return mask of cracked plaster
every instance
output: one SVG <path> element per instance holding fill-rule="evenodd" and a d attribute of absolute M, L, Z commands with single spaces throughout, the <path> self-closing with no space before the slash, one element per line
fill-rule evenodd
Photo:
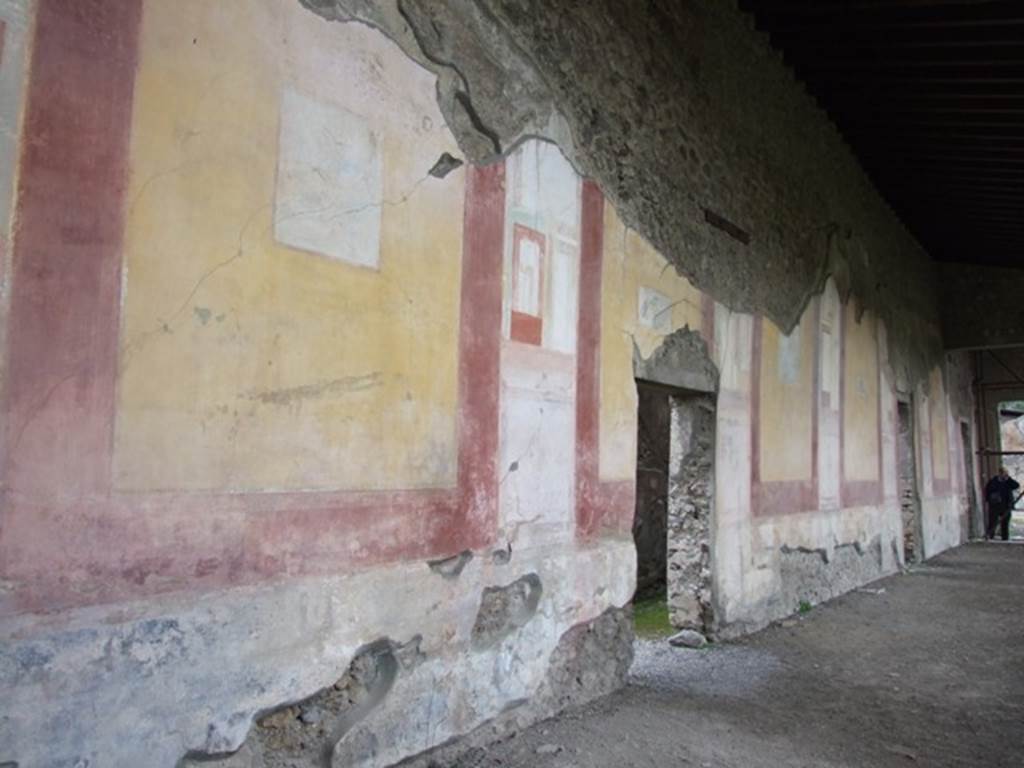
<path fill-rule="evenodd" d="M 844 297 L 852 296 L 861 310 L 876 312 L 887 325 L 899 376 L 920 381 L 941 356 L 935 279 L 930 259 L 877 193 L 836 130 L 746 16 L 727 3 L 698 0 L 648 3 L 644 13 L 615 0 L 594 0 L 584 14 L 567 5 L 552 5 L 536 0 L 498 0 L 483 5 L 466 0 L 298 0 L 327 20 L 364 22 L 384 32 L 412 58 L 437 75 L 438 103 L 468 160 L 486 164 L 507 153 L 528 136 L 555 141 L 580 172 L 597 180 L 624 220 L 657 247 L 682 275 L 734 311 L 762 313 L 786 331 L 794 327 L 807 303 L 832 276 Z M 751 234 L 749 247 L 707 224 L 706 210 Z"/>

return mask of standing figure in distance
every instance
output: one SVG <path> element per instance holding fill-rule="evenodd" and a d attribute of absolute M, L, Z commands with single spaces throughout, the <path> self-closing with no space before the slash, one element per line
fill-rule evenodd
<path fill-rule="evenodd" d="M 988 508 L 988 522 L 986 534 L 986 539 L 994 539 L 996 527 L 999 526 L 1002 540 L 1007 541 L 1009 537 L 1009 529 L 1010 519 L 1015 502 L 1014 491 L 1020 488 L 1019 483 L 1009 476 L 1007 469 L 1001 466 L 997 475 L 991 478 L 985 487 L 985 497 Z"/>

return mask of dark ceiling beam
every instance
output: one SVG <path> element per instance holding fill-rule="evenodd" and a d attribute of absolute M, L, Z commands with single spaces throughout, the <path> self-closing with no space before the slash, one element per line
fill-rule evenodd
<path fill-rule="evenodd" d="M 1004 148 L 1001 154 L 988 154 L 986 150 L 979 148 L 926 146 L 920 147 L 890 143 L 878 144 L 864 141 L 850 142 L 864 167 L 869 167 L 905 158 L 910 158 L 919 162 L 922 166 L 939 168 L 946 162 L 959 160 L 969 162 L 979 159 L 1005 158 L 1009 161 L 1016 161 L 1024 160 L 1024 148 Z M 1012 167 L 1001 165 L 994 168 L 984 165 L 972 165 L 972 170 L 978 175 L 987 176 L 990 171 L 995 170 L 1019 171 L 1015 162 Z"/>
<path fill-rule="evenodd" d="M 1024 170 L 1024 157 L 1016 156 L 993 157 L 967 156 L 961 153 L 951 154 L 940 154 L 879 152 L 874 152 L 866 149 L 862 152 L 864 164 L 870 165 L 876 160 L 905 166 L 924 167 L 967 168 L 979 175 L 995 174 L 1000 175 L 1022 174 Z"/>
<path fill-rule="evenodd" d="M 927 209 L 933 213 L 937 210 L 944 211 L 954 211 L 958 217 L 962 211 L 976 212 L 987 215 L 990 208 L 996 206 L 990 214 L 1008 217 L 1015 220 L 1021 212 L 1020 204 L 1004 207 L 998 207 L 997 201 L 971 199 L 965 200 L 946 197 L 896 193 L 889 195 L 887 199 L 904 215 L 908 216 L 915 215 L 922 209 Z"/>
<path fill-rule="evenodd" d="M 988 160 L 1005 158 L 1014 163 L 1024 151 L 1024 145 L 991 145 L 982 141 L 968 144 L 911 143 L 882 140 L 870 140 L 861 138 L 855 142 L 862 151 L 880 155 L 896 154 L 940 161 L 952 158 L 956 158 Z"/>
<path fill-rule="evenodd" d="M 985 215 L 996 215 L 1006 217 L 1015 220 L 1019 219 L 1024 212 L 1024 205 L 1019 201 L 1012 204 L 1001 205 L 996 201 L 951 198 L 947 196 L 939 196 L 919 194 L 893 194 L 890 198 L 899 202 L 900 210 L 910 211 L 914 206 L 925 207 L 931 210 L 938 208 L 945 210 L 956 210 L 958 214 L 965 211 L 975 212 Z"/>
<path fill-rule="evenodd" d="M 861 11 L 870 10 L 890 10 L 894 8 L 910 9 L 933 8 L 944 6 L 954 6 L 962 8 L 976 8 L 983 6 L 1006 5 L 1006 0 L 739 0 L 739 6 L 746 11 L 766 11 L 808 14 L 815 14 L 838 8 Z"/>
<path fill-rule="evenodd" d="M 1024 126 L 1024 119 L 1018 115 L 1009 115 L 1002 119 L 995 119 L 993 115 L 978 116 L 949 114 L 951 115 L 935 114 L 926 116 L 912 115 L 887 116 L 883 114 L 849 114 L 837 112 L 836 120 L 841 119 L 855 126 L 865 125 L 879 127 L 892 127 L 897 131 L 915 128 L 945 128 L 951 130 L 990 130 L 994 133 L 1014 133 Z"/>
<path fill-rule="evenodd" d="M 1002 2 L 940 4 L 924 3 L 911 7 L 898 4 L 886 3 L 871 7 L 859 7 L 854 3 L 834 3 L 820 2 L 805 8 L 787 11 L 772 7 L 770 2 L 754 3 L 758 27 L 764 29 L 784 29 L 791 32 L 839 26 L 850 29 L 911 28 L 915 27 L 938 28 L 958 27 L 971 28 L 998 25 L 1004 26 L 1017 25 L 1024 26 L 1024 8 L 1014 0 L 1002 0 Z"/>
<path fill-rule="evenodd" d="M 1021 195 L 1021 183 L 1015 181 L 1011 183 L 972 178 L 966 178 L 938 171 L 909 174 L 902 168 L 877 168 L 876 175 L 887 189 L 891 183 L 896 190 L 901 180 L 906 184 L 915 188 L 933 187 L 943 184 L 951 185 L 965 195 L 988 195 L 1001 198 L 1015 198 Z"/>
<path fill-rule="evenodd" d="M 829 81 L 856 78 L 887 80 L 894 79 L 944 79 L 952 77 L 968 77 L 973 80 L 994 80 L 1024 77 L 1024 60 L 1018 59 L 1011 61 L 954 63 L 946 61 L 896 62 L 885 59 L 862 58 L 839 61 L 822 62 L 814 67 L 815 77 Z"/>
<path fill-rule="evenodd" d="M 792 49 L 799 48 L 811 51 L 828 51 L 830 46 L 853 48 L 864 47 L 902 48 L 907 47 L 936 48 L 952 48 L 988 45 L 1010 45 L 1018 43 L 1017 27 L 995 24 L 987 26 L 933 28 L 923 27 L 890 28 L 883 37 L 878 35 L 876 29 L 836 25 L 821 25 L 808 32 L 780 29 L 770 30 L 773 40 Z"/>
<path fill-rule="evenodd" d="M 830 92 L 818 97 L 820 101 L 830 106 L 840 104 L 845 108 L 883 109 L 887 111 L 891 109 L 903 112 L 929 112 L 938 111 L 975 112 L 984 114 L 995 112 L 1017 113 L 1024 109 L 1024 93 L 1015 96 L 1003 95 L 986 95 L 966 96 L 959 94 L 930 94 L 910 93 L 897 95 L 872 92 L 839 94 Z"/>
<path fill-rule="evenodd" d="M 1020 47 L 1018 43 L 965 46 L 888 46 L 877 44 L 854 45 L 837 42 L 831 45 L 804 45 L 785 40 L 777 40 L 778 45 L 783 50 L 785 59 L 810 62 L 813 68 L 852 66 L 856 68 L 864 68 L 873 63 L 904 66 L 925 67 L 964 65 L 972 67 L 986 65 L 1002 66 L 1020 63 Z M 1024 36 L 1024 26 L 1019 32 Z"/>

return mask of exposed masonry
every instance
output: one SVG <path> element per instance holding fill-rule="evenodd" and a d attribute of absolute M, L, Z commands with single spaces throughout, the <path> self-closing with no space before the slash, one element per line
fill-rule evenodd
<path fill-rule="evenodd" d="M 881 535 L 876 535 L 866 546 L 860 541 L 839 543 L 832 547 L 813 548 L 780 546 L 780 590 L 777 599 L 784 606 L 779 615 L 796 612 L 802 603 L 817 604 L 835 597 L 886 574 L 883 556 L 883 543 Z M 894 540 L 890 545 L 897 546 Z"/>
<path fill-rule="evenodd" d="M 527 623 L 536 613 L 542 594 L 542 586 L 540 578 L 534 573 L 530 573 L 505 586 L 485 588 L 482 595 L 480 606 L 472 632 L 472 645 L 474 649 L 491 647 Z"/>
<path fill-rule="evenodd" d="M 644 358 L 634 343 L 633 370 L 636 379 L 701 393 L 717 393 L 719 386 L 719 372 L 709 354 L 706 342 L 697 331 L 684 327 L 666 336 L 649 358 Z"/>
<path fill-rule="evenodd" d="M 439 107 L 470 162 L 486 163 L 508 152 L 527 136 L 554 140 L 582 174 L 596 179 L 624 220 L 657 247 L 683 276 L 734 310 L 763 313 L 787 331 L 795 325 L 810 298 L 833 276 L 844 298 L 851 294 L 885 321 L 900 380 L 920 381 L 941 355 L 934 273 L 929 259 L 877 193 L 834 127 L 746 16 L 720 0 L 652 1 L 642 11 L 618 0 L 593 0 L 584 15 L 573 7 L 534 0 L 497 0 L 484 4 L 464 0 L 298 0 L 327 19 L 369 23 L 390 37 L 411 57 L 437 75 Z M 707 223 L 705 211 L 728 220 L 751 237 L 747 245 Z"/>
<path fill-rule="evenodd" d="M 373 731 L 353 729 L 384 701 L 401 675 L 410 673 L 424 658 L 418 636 L 401 645 L 384 638 L 365 647 L 354 658 L 348 670 L 336 683 L 305 699 L 276 708 L 258 718 L 242 748 L 230 754 L 217 755 L 192 753 L 180 760 L 179 768 L 196 768 L 206 765 L 222 768 L 326 768 L 365 763 L 376 751 L 376 738 Z M 547 717 L 560 710 L 611 693 L 624 684 L 632 658 L 632 617 L 628 609 L 610 609 L 594 620 L 567 630 L 550 656 L 546 679 L 534 698 L 513 701 L 502 714 L 467 736 L 401 763 L 420 768 L 463 765 L 486 744 Z M 503 589 L 515 590 L 522 579 Z"/>
<path fill-rule="evenodd" d="M 901 403 L 897 407 L 898 417 L 898 442 L 897 446 L 898 468 L 898 484 L 904 542 L 904 562 L 913 562 L 920 559 L 920 542 L 919 501 L 917 493 L 917 480 L 915 450 L 913 434 L 913 421 L 909 404 Z"/>
<path fill-rule="evenodd" d="M 335 753 L 342 748 L 351 748 L 344 742 L 351 729 L 380 704 L 389 693 L 399 675 L 414 668 L 424 657 L 420 647 L 421 640 L 418 636 L 402 645 L 387 639 L 382 639 L 368 645 L 357 653 L 345 674 L 334 684 L 301 701 L 277 708 L 259 717 L 243 747 L 235 753 L 225 756 L 190 754 L 181 761 L 181 768 L 212 764 L 227 768 L 319 768 L 335 765 Z M 358 751 L 372 750 L 372 745 L 359 744 Z"/>
<path fill-rule="evenodd" d="M 695 630 L 708 635 L 715 627 L 711 588 L 710 538 L 711 518 L 714 505 L 715 401 L 710 394 L 672 397 L 672 435 L 669 468 L 668 523 L 668 603 L 671 623 L 677 628 Z"/>

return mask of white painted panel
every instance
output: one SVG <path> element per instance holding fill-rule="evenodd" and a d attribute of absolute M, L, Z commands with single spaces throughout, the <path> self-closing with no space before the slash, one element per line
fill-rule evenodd
<path fill-rule="evenodd" d="M 502 352 L 501 368 L 502 374 L 500 433 L 500 538 L 520 547 L 560 538 L 567 539 L 573 536 L 575 524 L 575 373 L 574 358 L 528 345 L 504 344 Z"/>
<path fill-rule="evenodd" d="M 551 274 L 551 303 L 549 317 L 550 337 L 546 345 L 553 349 L 570 354 L 575 354 L 576 350 L 578 315 L 578 282 L 579 264 L 578 249 L 574 243 L 558 238 L 555 242 Z"/>
<path fill-rule="evenodd" d="M 797 325 L 788 336 L 780 335 L 778 349 L 777 369 L 781 383 L 792 385 L 799 383 L 801 370 L 802 344 L 802 337 L 801 326 Z"/>
<path fill-rule="evenodd" d="M 527 141 L 509 157 L 513 192 L 512 196 L 514 206 L 530 213 L 534 213 L 539 209 L 540 189 L 539 162 L 538 156 L 540 141 Z"/>
<path fill-rule="evenodd" d="M 664 334 L 672 332 L 672 318 L 671 309 L 672 303 L 669 297 L 655 289 L 644 286 L 640 286 L 638 290 L 638 322 L 643 326 Z"/>
<path fill-rule="evenodd" d="M 578 239 L 580 210 L 579 205 L 579 179 L 575 171 L 555 145 L 538 142 L 537 155 L 541 210 L 550 228 L 573 239 Z"/>
<path fill-rule="evenodd" d="M 328 256 L 351 264 L 374 268 L 378 266 L 382 195 L 380 144 L 365 119 L 347 110 L 315 100 L 294 90 L 286 89 L 282 95 L 279 162 L 274 215 L 275 238 L 283 244 Z"/>
<path fill-rule="evenodd" d="M 538 243 L 528 238 L 524 238 L 519 241 L 518 259 L 516 265 L 517 271 L 515 277 L 515 293 L 513 299 L 513 310 L 538 317 L 541 309 L 540 298 L 541 271 L 543 262 L 541 249 Z"/>

